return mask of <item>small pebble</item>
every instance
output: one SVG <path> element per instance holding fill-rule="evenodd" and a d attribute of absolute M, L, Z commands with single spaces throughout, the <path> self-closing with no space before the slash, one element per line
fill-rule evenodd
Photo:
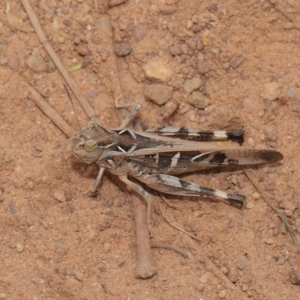
<path fill-rule="evenodd" d="M 209 72 L 211 68 L 211 66 L 208 62 L 202 61 L 204 62 L 199 62 L 198 65 L 198 73 L 201 74 L 205 74 Z"/>
<path fill-rule="evenodd" d="M 27 184 L 27 188 L 31 190 L 33 190 L 35 186 L 35 183 L 31 180 L 29 180 Z"/>
<path fill-rule="evenodd" d="M 37 51 L 34 50 L 31 55 L 27 58 L 26 63 L 30 69 L 36 73 L 41 73 L 46 71 L 47 69 L 46 63 L 44 61 Z"/>
<path fill-rule="evenodd" d="M 207 277 L 204 275 L 200 277 L 200 282 L 203 283 L 207 283 Z"/>
<path fill-rule="evenodd" d="M 3 202 L 5 199 L 4 194 L 3 190 L 2 192 L 0 188 L 0 202 Z"/>
<path fill-rule="evenodd" d="M 260 96 L 264 99 L 271 101 L 275 100 L 279 97 L 280 93 L 280 84 L 277 82 L 268 82 L 270 83 L 265 83 L 262 88 L 262 93 L 261 91 Z"/>
<path fill-rule="evenodd" d="M 186 80 L 184 84 L 184 88 L 185 92 L 189 94 L 194 91 L 199 89 L 203 86 L 203 82 L 201 78 L 197 77 L 194 77 L 191 79 Z"/>
<path fill-rule="evenodd" d="M 284 265 L 286 261 L 286 259 L 282 256 L 280 256 L 278 260 L 276 262 L 277 265 Z"/>
<path fill-rule="evenodd" d="M 89 55 L 89 51 L 87 47 L 82 43 L 80 43 L 75 49 L 78 54 L 82 56 L 85 56 Z"/>
<path fill-rule="evenodd" d="M 186 26 L 187 29 L 191 29 L 193 25 L 193 24 L 192 20 L 188 20 Z"/>
<path fill-rule="evenodd" d="M 179 105 L 177 101 L 173 100 L 171 100 L 167 102 L 163 107 L 162 114 L 164 119 L 169 119 L 177 110 Z"/>
<path fill-rule="evenodd" d="M 297 266 L 293 266 L 290 271 L 290 274 L 289 272 L 291 282 L 296 285 L 300 285 L 300 268 Z"/>
<path fill-rule="evenodd" d="M 145 37 L 146 33 L 144 28 L 140 27 L 136 27 L 134 30 L 134 38 L 136 42 L 139 42 Z"/>
<path fill-rule="evenodd" d="M 19 244 L 19 242 L 16 246 L 16 250 L 19 252 L 22 252 L 24 249 L 24 245 L 23 244 Z"/>
<path fill-rule="evenodd" d="M 294 24 L 291 22 L 287 22 L 285 23 L 284 23 L 283 27 L 285 30 L 289 30 L 293 28 L 294 28 Z"/>
<path fill-rule="evenodd" d="M 242 291 L 245 292 L 246 292 L 248 288 L 247 285 L 243 284 L 241 286 Z"/>
<path fill-rule="evenodd" d="M 176 45 L 171 46 L 169 52 L 170 50 L 170 54 L 174 56 L 183 54 L 183 49 L 182 45 L 178 44 Z"/>
<path fill-rule="evenodd" d="M 177 7 L 171 6 L 163 5 L 165 6 L 161 6 L 159 9 L 160 13 L 163 15 L 171 15 L 175 13 L 177 9 L 175 8 Z"/>
<path fill-rule="evenodd" d="M 34 145 L 35 150 L 40 151 L 38 152 L 42 152 L 44 149 L 43 145 L 38 143 Z"/>
<path fill-rule="evenodd" d="M 281 94 L 279 97 L 279 103 L 282 105 L 286 105 L 289 101 L 289 97 L 285 94 Z"/>
<path fill-rule="evenodd" d="M 158 105 L 160 105 L 164 104 L 169 101 L 172 97 L 173 93 L 173 88 L 170 86 L 168 86 L 160 84 L 148 84 L 144 86 L 144 95 L 146 100 L 149 101 L 150 101 Z"/>
<path fill-rule="evenodd" d="M 254 146 L 254 140 L 252 138 L 248 138 L 247 143 L 248 141 L 248 145 L 251 147 Z"/>
<path fill-rule="evenodd" d="M 227 295 L 226 290 L 223 290 L 219 292 L 218 296 L 220 299 L 224 299 L 226 296 Z"/>
<path fill-rule="evenodd" d="M 274 228 L 273 229 L 272 234 L 274 237 L 278 235 L 280 232 L 280 228 L 279 230 L 278 226 Z"/>
<path fill-rule="evenodd" d="M 229 271 L 227 267 L 223 266 L 220 268 L 220 269 L 222 273 L 226 275 L 227 273 L 228 275 Z"/>
<path fill-rule="evenodd" d="M 265 128 L 264 133 L 266 137 L 266 139 L 272 142 L 276 142 L 277 140 L 277 136 L 276 131 L 274 127 L 275 126 L 269 126 Z"/>
<path fill-rule="evenodd" d="M 104 246 L 104 252 L 107 253 L 111 251 L 111 244 L 109 243 L 105 243 Z"/>
<path fill-rule="evenodd" d="M 77 280 L 82 281 L 83 281 L 84 277 L 83 273 L 79 271 L 75 271 L 75 276 Z"/>
<path fill-rule="evenodd" d="M 238 258 L 237 267 L 239 270 L 242 270 L 246 267 L 247 263 L 247 258 L 245 256 L 241 256 Z"/>
<path fill-rule="evenodd" d="M 190 222 L 189 226 L 191 231 L 193 232 L 197 232 L 198 231 L 200 226 L 199 222 L 198 222 L 194 220 L 195 221 Z"/>
<path fill-rule="evenodd" d="M 125 264 L 125 260 L 121 257 L 117 257 L 117 258 L 116 262 L 119 267 L 121 267 Z"/>
<path fill-rule="evenodd" d="M 254 192 L 252 195 L 252 197 L 255 201 L 256 200 L 260 199 L 260 194 L 258 192 Z"/>
<path fill-rule="evenodd" d="M 60 202 L 65 202 L 66 200 L 65 194 L 63 190 L 54 190 L 53 193 L 54 198 Z"/>
<path fill-rule="evenodd" d="M 16 57 L 9 57 L 7 63 L 10 68 L 14 71 L 18 71 L 19 69 L 19 59 Z"/>
<path fill-rule="evenodd" d="M 197 218 L 202 216 L 202 214 L 203 216 L 205 212 L 202 210 L 197 210 L 193 212 L 193 216 Z"/>
<path fill-rule="evenodd" d="M 274 239 L 270 238 L 269 238 L 265 240 L 265 243 L 269 245 L 272 245 L 274 243 Z"/>
<path fill-rule="evenodd" d="M 207 11 L 214 12 L 218 11 L 218 5 L 214 3 L 215 4 L 210 4 L 207 9 L 209 10 Z"/>
<path fill-rule="evenodd" d="M 228 278 L 232 283 L 236 283 L 238 280 L 239 276 L 238 271 L 234 268 L 235 269 L 231 269 L 227 275 Z"/>
<path fill-rule="evenodd" d="M 236 68 L 237 67 L 244 61 L 244 57 L 243 56 L 239 56 L 237 57 L 232 61 L 230 65 L 232 68 Z"/>
<path fill-rule="evenodd" d="M 251 209 L 255 207 L 253 206 L 255 206 L 253 202 L 248 201 L 246 205 L 247 210 L 248 209 Z"/>
<path fill-rule="evenodd" d="M 118 57 L 124 57 L 128 55 L 132 52 L 132 48 L 130 43 L 124 42 L 122 43 L 120 43 L 115 46 L 115 52 Z"/>
<path fill-rule="evenodd" d="M 202 109 L 203 109 L 208 106 L 210 102 L 209 99 L 200 92 L 199 91 L 195 91 L 189 95 L 187 101 L 190 104 L 197 108 Z"/>
<path fill-rule="evenodd" d="M 198 40 L 195 38 L 191 38 L 187 40 L 186 39 L 186 44 L 190 49 L 195 50 L 197 47 Z"/>
<path fill-rule="evenodd" d="M 144 71 L 147 78 L 151 80 L 162 82 L 169 82 L 172 77 L 173 73 L 171 69 L 160 58 L 156 57 L 154 57 L 145 63 L 142 67 L 143 71 Z"/>
<path fill-rule="evenodd" d="M 120 5 L 126 2 L 126 0 L 110 0 L 108 4 L 110 8 L 111 7 L 112 7 Z"/>

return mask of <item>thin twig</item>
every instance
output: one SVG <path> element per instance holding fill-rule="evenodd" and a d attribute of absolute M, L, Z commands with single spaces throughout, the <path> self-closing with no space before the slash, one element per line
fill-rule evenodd
<path fill-rule="evenodd" d="M 162 243 L 151 243 L 151 248 L 160 248 L 164 249 L 171 250 L 178 253 L 184 257 L 184 258 L 188 258 L 188 254 L 183 250 L 179 249 L 174 246 L 168 244 Z"/>
<path fill-rule="evenodd" d="M 136 195 L 132 193 L 132 197 L 134 214 L 136 233 L 137 243 L 137 263 L 136 268 L 135 277 L 145 279 L 150 278 L 156 274 L 157 274 L 157 270 L 156 266 L 151 249 L 150 242 L 148 227 L 146 220 L 147 210 L 146 206 L 142 200 Z"/>
<path fill-rule="evenodd" d="M 27 0 L 21 0 L 22 3 L 34 28 L 39 39 L 41 43 L 62 75 L 70 87 L 86 113 L 90 118 L 95 115 L 94 111 L 93 109 L 77 87 L 76 83 L 74 81 L 71 77 L 62 63 L 60 59 L 52 47 L 49 41 L 46 37 L 36 16 L 31 6 Z"/>
<path fill-rule="evenodd" d="M 166 215 L 166 214 L 163 208 L 162 207 L 161 203 L 158 201 L 159 206 L 161 213 L 163 217 L 169 224 L 171 226 L 187 235 L 196 240 L 200 242 L 202 242 L 202 240 L 195 236 L 196 235 L 191 234 L 178 226 L 170 221 Z M 164 198 L 163 196 L 160 197 Z"/>
<path fill-rule="evenodd" d="M 245 297 L 242 291 L 235 286 L 219 269 L 206 255 L 202 254 L 200 260 L 200 262 L 204 265 L 206 270 L 213 274 L 215 277 L 220 279 L 220 280 L 227 289 L 230 290 L 230 295 L 228 295 L 229 299 L 244 299 Z"/>
<path fill-rule="evenodd" d="M 272 3 L 270 0 L 267 0 L 274 6 L 275 10 L 277 10 L 279 12 L 285 17 L 292 23 L 293 23 L 295 29 L 300 30 L 300 26 L 296 24 L 296 21 L 282 9 L 277 5 Z"/>
<path fill-rule="evenodd" d="M 269 201 L 267 196 L 263 189 L 262 190 L 261 186 L 255 178 L 251 175 L 249 171 L 244 169 L 244 172 L 245 174 L 252 183 L 254 187 L 258 190 L 261 195 L 263 199 L 267 204 L 270 207 L 275 211 L 283 223 L 285 227 L 289 233 L 299 253 L 300 251 L 300 244 L 295 234 L 295 232 L 291 225 L 289 223 L 286 216 L 285 215 L 282 211 L 278 209 Z"/>
<path fill-rule="evenodd" d="M 132 104 L 127 103 L 125 99 L 122 86 L 120 81 L 119 74 L 115 53 L 113 39 L 112 40 L 113 34 L 111 19 L 108 15 L 101 18 L 98 22 L 101 22 L 101 26 L 96 26 L 102 30 L 98 33 L 102 41 L 106 46 L 110 54 L 107 60 L 107 64 L 109 65 L 109 78 L 111 85 L 114 102 L 116 108 L 126 108 L 124 107 L 132 106 Z M 125 112 L 121 110 L 123 117 L 125 117 L 124 113 Z M 126 110 L 125 113 L 126 115 Z"/>
<path fill-rule="evenodd" d="M 52 108 L 34 88 L 30 86 L 30 95 L 27 97 L 34 102 L 42 111 L 67 137 L 69 137 L 73 136 L 75 132 L 73 128 L 67 123 L 63 120 L 61 116 L 57 113 L 55 109 Z"/>

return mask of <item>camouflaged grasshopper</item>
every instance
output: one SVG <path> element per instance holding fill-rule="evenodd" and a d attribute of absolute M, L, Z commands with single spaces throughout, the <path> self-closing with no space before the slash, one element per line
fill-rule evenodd
<path fill-rule="evenodd" d="M 138 105 L 136 107 L 119 128 L 107 129 L 100 125 L 96 117 L 92 118 L 85 128 L 73 136 L 72 140 L 73 146 L 73 153 L 82 161 L 88 164 L 96 162 L 100 167 L 98 175 L 91 191 L 95 192 L 105 169 L 116 176 L 134 191 L 141 195 L 149 205 L 152 196 L 139 185 L 131 180 L 133 178 L 157 191 L 168 194 L 188 196 L 218 198 L 231 205 L 242 207 L 245 202 L 245 196 L 238 194 L 231 194 L 210 188 L 206 188 L 178 178 L 174 175 L 216 167 L 235 166 L 251 166 L 277 162 L 283 159 L 283 155 L 275 150 L 240 148 L 228 145 L 220 147 L 215 141 L 223 140 L 241 142 L 243 141 L 243 131 L 199 131 L 174 127 L 167 127 L 156 130 L 143 132 L 135 132 L 127 127 L 142 106 Z"/>

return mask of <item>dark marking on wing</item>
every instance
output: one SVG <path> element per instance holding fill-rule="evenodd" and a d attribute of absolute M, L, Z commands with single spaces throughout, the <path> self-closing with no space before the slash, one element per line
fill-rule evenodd
<path fill-rule="evenodd" d="M 172 160 L 172 159 L 177 152 L 168 152 L 170 153 L 165 153 L 161 154 L 163 153 L 158 154 L 158 166 L 162 168 L 166 168 L 170 167 Z"/>
<path fill-rule="evenodd" d="M 183 134 L 188 135 L 189 134 L 189 130 L 187 128 L 181 127 L 180 128 L 178 132 L 178 134 Z"/>
<path fill-rule="evenodd" d="M 207 192 L 208 193 L 212 193 L 210 194 L 215 195 L 215 190 L 210 188 L 202 187 L 201 188 L 202 190 Z"/>
<path fill-rule="evenodd" d="M 214 154 L 212 159 L 209 162 L 210 164 L 215 165 L 219 165 L 223 164 L 225 160 L 228 157 L 224 154 L 226 153 L 220 152 L 218 152 Z"/>
<path fill-rule="evenodd" d="M 268 150 L 263 150 L 259 151 L 259 157 L 267 163 L 269 163 L 279 161 L 283 159 L 283 155 L 280 152 Z"/>
<path fill-rule="evenodd" d="M 189 188 L 190 185 L 191 184 L 186 181 L 179 179 L 179 183 L 181 184 L 182 188 L 187 189 Z"/>

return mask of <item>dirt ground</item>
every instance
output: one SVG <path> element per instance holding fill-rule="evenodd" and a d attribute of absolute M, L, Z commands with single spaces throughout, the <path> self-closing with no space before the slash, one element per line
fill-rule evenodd
<path fill-rule="evenodd" d="M 64 144 L 66 137 L 35 105 L 28 97 L 33 88 L 40 92 L 73 128 L 78 129 L 75 115 L 63 85 L 64 81 L 40 43 L 19 0 L 1 1 L 0 30 L 0 164 L 0 299 L 261 299 L 298 299 L 300 279 L 300 255 L 276 214 L 264 201 L 242 170 L 209 171 L 183 176 L 188 180 L 207 187 L 243 194 L 247 197 L 247 205 L 242 209 L 199 198 L 167 197 L 179 207 L 166 209 L 168 217 L 182 228 L 198 237 L 201 242 L 195 240 L 170 226 L 157 209 L 152 212 L 153 242 L 169 244 L 188 252 L 188 259 L 170 250 L 153 249 L 159 273 L 148 280 L 135 279 L 136 253 L 136 239 L 130 193 L 124 191 L 108 177 L 104 176 L 97 198 L 89 198 L 86 193 L 97 173 L 97 167 L 74 162 Z M 87 66 L 71 73 L 79 87 L 99 115 L 103 125 L 112 128 L 120 124 L 121 116 L 113 101 L 109 58 L 116 57 L 120 80 L 127 100 L 132 106 L 139 101 L 144 105 L 136 120 L 145 128 L 156 128 L 169 125 L 200 129 L 243 129 L 246 133 L 244 147 L 276 149 L 284 155 L 284 160 L 274 165 L 257 168 L 251 171 L 275 207 L 282 209 L 295 227 L 300 225 L 299 193 L 300 161 L 298 153 L 299 141 L 300 93 L 299 89 L 300 65 L 300 2 L 295 0 L 239 0 L 199 1 L 166 0 L 130 1 L 114 6 L 115 2 L 84 0 L 30 0 L 49 40 L 66 67 L 70 68 L 88 60 Z M 150 72 L 158 72 L 156 82 L 162 88 L 171 87 L 171 100 L 162 92 L 162 102 L 145 100 L 145 87 L 153 84 Z M 101 39 L 101 19 L 108 15 L 112 17 L 114 54 Z M 75 101 L 76 114 L 81 126 L 88 120 Z M 201 84 L 188 92 L 195 79 L 200 78 Z M 159 62 L 160 66 L 147 69 L 153 61 Z M 158 193 L 153 192 L 154 198 L 159 199 Z"/>

